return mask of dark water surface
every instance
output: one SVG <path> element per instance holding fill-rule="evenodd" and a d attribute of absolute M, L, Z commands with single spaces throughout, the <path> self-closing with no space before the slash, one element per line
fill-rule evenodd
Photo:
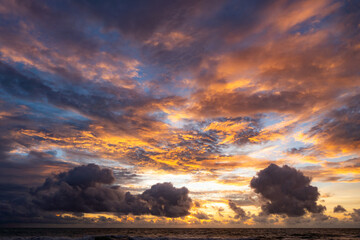
<path fill-rule="evenodd" d="M 195 240 L 209 239 L 210 240 L 237 239 L 325 239 L 360 239 L 360 229 L 342 229 L 338 228 L 322 229 L 315 228 L 313 229 L 295 229 L 285 228 L 281 229 L 257 228 L 239 228 L 235 229 L 221 228 L 131 228 L 68 228 L 64 229 L 58 228 L 4 228 L 0 230 L 0 239 L 5 240 L 72 240 L 129 240 L 178 240 L 182 239 Z"/>

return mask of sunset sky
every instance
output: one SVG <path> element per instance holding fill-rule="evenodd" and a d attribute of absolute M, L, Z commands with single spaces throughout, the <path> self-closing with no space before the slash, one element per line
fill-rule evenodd
<path fill-rule="evenodd" d="M 360 1 L 305 0 L 295 1 L 255 1 L 169 0 L 89 1 L 0 0 L 0 226 L 40 226 L 203 227 L 360 227 Z"/>

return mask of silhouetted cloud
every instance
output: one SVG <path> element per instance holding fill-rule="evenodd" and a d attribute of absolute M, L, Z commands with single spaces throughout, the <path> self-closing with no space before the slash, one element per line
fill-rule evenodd
<path fill-rule="evenodd" d="M 184 187 L 179 189 L 174 187 L 171 183 L 158 183 L 142 193 L 141 195 L 133 195 L 129 192 L 125 192 L 118 187 L 114 186 L 108 186 L 115 181 L 113 173 L 110 169 L 102 169 L 98 166 L 94 164 L 77 167 L 69 171 L 48 178 L 43 185 L 35 189 L 32 193 L 34 203 L 42 209 L 48 211 L 81 212 L 93 213 L 96 212 L 110 212 L 120 214 L 132 214 L 136 215 L 147 214 L 170 217 L 179 217 L 188 215 L 193 202 L 188 196 L 188 190 Z"/>
<path fill-rule="evenodd" d="M 140 195 L 140 199 L 149 203 L 150 207 L 150 214 L 158 216 L 175 217 L 179 217 L 189 215 L 189 210 L 192 206 L 192 200 L 188 196 L 189 190 L 184 187 L 180 188 L 176 188 L 170 183 L 159 183 L 154 185 L 149 189 L 145 191 Z"/>
<path fill-rule="evenodd" d="M 356 222 L 360 222 L 360 209 L 353 209 L 353 212 L 348 215 L 350 216 L 352 221 Z"/>
<path fill-rule="evenodd" d="M 128 214 L 139 215 L 144 215 L 148 214 L 173 218 L 182 217 L 190 214 L 189 210 L 192 206 L 192 200 L 188 196 L 189 192 L 187 188 L 176 188 L 170 183 L 159 183 L 154 185 L 139 195 L 134 195 L 129 192 L 126 192 L 117 186 L 109 185 L 115 182 L 114 174 L 110 169 L 102 168 L 94 164 L 90 164 L 82 166 L 76 167 L 68 171 L 57 174 L 47 178 L 43 185 L 31 190 L 30 195 L 23 191 L 23 195 L 9 201 L 5 199 L 1 199 L 2 210 L 0 212 L 0 216 L 8 219 L 4 222 L 36 222 L 40 219 L 53 218 L 55 223 L 56 217 L 52 215 L 52 212 L 64 212 L 73 213 L 76 215 L 84 213 L 96 213 L 105 212 L 120 215 Z"/>
<path fill-rule="evenodd" d="M 338 206 L 335 206 L 333 211 L 335 212 L 333 213 L 342 213 L 347 211 L 345 208 L 340 205 L 336 205 Z"/>
<path fill-rule="evenodd" d="M 235 217 L 233 218 L 238 219 L 242 219 L 240 220 L 244 221 L 250 218 L 246 213 L 241 207 L 237 206 L 235 202 L 230 200 L 228 203 L 230 208 L 236 213 Z"/>
<path fill-rule="evenodd" d="M 266 168 L 258 172 L 256 177 L 251 180 L 250 185 L 256 193 L 260 194 L 265 199 L 266 203 L 262 205 L 262 210 L 268 214 L 285 214 L 290 217 L 299 216 L 303 216 L 307 211 L 313 213 L 320 213 L 327 209 L 323 206 L 316 203 L 320 195 L 317 188 L 310 185 L 311 179 L 303 175 L 303 173 L 286 165 L 280 167 L 275 164 L 271 164 Z"/>

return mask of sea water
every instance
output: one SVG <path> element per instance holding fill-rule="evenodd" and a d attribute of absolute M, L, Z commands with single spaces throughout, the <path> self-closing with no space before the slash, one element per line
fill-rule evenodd
<path fill-rule="evenodd" d="M 178 240 L 182 239 L 193 240 L 210 240 L 261 239 L 351 239 L 360 239 L 360 229 L 350 229 L 332 228 L 328 229 L 322 228 L 305 229 L 295 228 L 217 228 L 65 228 L 2 228 L 0 231 L 0 239 L 3 240 Z"/>

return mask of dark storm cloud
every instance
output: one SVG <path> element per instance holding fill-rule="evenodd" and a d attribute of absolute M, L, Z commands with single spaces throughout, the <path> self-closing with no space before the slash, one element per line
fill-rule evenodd
<path fill-rule="evenodd" d="M 117 186 L 113 186 L 115 179 L 113 172 L 109 169 L 101 168 L 98 165 L 92 164 L 76 167 L 68 171 L 53 175 L 47 178 L 43 185 L 32 189 L 29 194 L 28 189 L 21 189 L 22 193 L 10 198 L 9 196 L 2 195 L 0 203 L 1 207 L 0 214 L 1 219 L 0 223 L 25 223 L 27 222 L 40 223 L 48 221 L 48 223 L 61 223 L 66 221 L 60 217 L 56 217 L 54 213 L 63 212 L 74 213 L 75 217 L 82 213 L 98 213 L 105 212 L 120 215 L 128 214 L 139 215 L 145 215 L 149 214 L 157 216 L 163 216 L 171 218 L 175 218 L 185 216 L 190 214 L 189 210 L 192 206 L 192 200 L 188 196 L 189 192 L 187 188 L 176 188 L 170 183 L 159 183 L 154 185 L 149 189 L 145 190 L 142 194 L 136 195 L 124 191 Z M 84 222 L 74 217 L 68 220 L 74 222 Z M 3 187 L 12 188 L 13 191 L 20 191 L 13 186 L 8 185 Z"/>
<path fill-rule="evenodd" d="M 133 195 L 129 192 L 125 192 L 118 187 L 109 185 L 115 181 L 112 171 L 108 169 L 102 169 L 98 166 L 94 164 L 77 167 L 71 170 L 48 178 L 43 185 L 35 189 L 32 193 L 33 201 L 37 206 L 46 211 L 81 212 L 93 213 L 98 212 L 112 212 L 120 215 L 125 214 L 132 214 L 136 215 L 151 214 L 156 216 L 179 217 L 188 215 L 193 202 L 188 196 L 189 191 L 185 187 L 181 188 L 176 188 L 170 183 L 159 183 L 153 186 L 139 195 Z"/>
<path fill-rule="evenodd" d="M 333 211 L 335 212 L 333 213 L 342 213 L 347 211 L 345 208 L 340 205 L 336 205 L 338 206 L 335 206 Z"/>
<path fill-rule="evenodd" d="M 141 199 L 146 201 L 146 202 L 150 203 L 150 214 L 158 216 L 177 217 L 189 215 L 189 210 L 192 205 L 192 200 L 188 196 L 189 190 L 184 187 L 180 188 L 176 188 L 170 183 L 159 183 L 154 185 L 149 189 L 143 192 L 140 196 Z"/>
<path fill-rule="evenodd" d="M 285 214 L 290 217 L 302 216 L 306 214 L 306 211 L 313 213 L 320 213 L 324 211 L 325 207 L 316 203 L 320 195 L 317 188 L 310 185 L 311 181 L 309 177 L 304 176 L 302 172 L 286 165 L 280 167 L 272 163 L 271 165 L 257 173 L 257 176 L 252 179 L 250 183 L 251 188 L 253 188 L 255 192 L 261 195 L 266 201 L 266 203 L 262 205 L 263 212 L 267 214 Z"/>
<path fill-rule="evenodd" d="M 68 172 L 64 172 L 54 176 L 47 178 L 44 184 L 33 191 L 34 203 L 42 209 L 44 210 L 51 211 L 86 212 L 115 211 L 117 203 L 124 198 L 124 194 L 113 189 L 105 187 L 102 184 L 109 184 L 113 183 L 115 179 L 112 172 L 108 169 L 102 169 L 98 166 L 93 164 L 88 164 L 90 165 L 77 167 Z"/>
<path fill-rule="evenodd" d="M 236 213 L 235 217 L 233 218 L 238 219 L 242 219 L 240 220 L 244 221 L 250 218 L 246 213 L 245 210 L 238 206 L 237 206 L 235 202 L 230 200 L 228 203 L 230 208 Z"/>
<path fill-rule="evenodd" d="M 64 170 L 73 167 L 73 165 L 65 162 L 60 162 L 50 153 L 31 151 L 25 156 L 13 154 L 7 154 L 7 159 L 0 159 L 0 224 L 17 223 L 77 223 L 81 222 L 74 218 L 70 217 L 61 217 L 43 211 L 33 204 L 31 195 L 29 194 L 30 188 L 35 186 L 42 182 L 50 172 Z"/>

